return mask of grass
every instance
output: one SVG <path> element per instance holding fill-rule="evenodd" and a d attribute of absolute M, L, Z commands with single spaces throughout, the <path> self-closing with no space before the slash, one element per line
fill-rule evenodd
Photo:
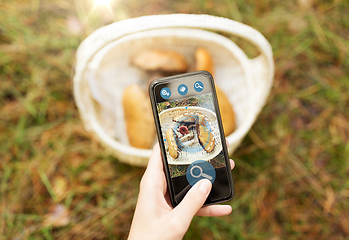
<path fill-rule="evenodd" d="M 230 202 L 234 210 L 230 216 L 219 218 L 195 217 L 185 239 L 349 239 L 349 233 L 349 77 L 349 1 L 285 1 L 271 0 L 259 1 L 199 0 L 187 1 L 133 0 L 114 3 L 113 8 L 114 16 L 102 15 L 98 9 L 90 13 L 92 6 L 90 1 L 51 1 L 27 0 L 13 1 L 5 0 L 0 3 L 0 212 L 0 239 L 125 239 L 128 233 L 137 197 L 139 182 L 145 169 L 122 164 L 107 154 L 94 137 L 84 130 L 74 103 L 71 86 L 71 72 L 77 47 L 86 36 L 99 27 L 116 20 L 150 14 L 180 12 L 191 13 L 204 13 L 236 19 L 257 29 L 269 40 L 273 48 L 275 63 L 275 81 L 268 101 L 255 124 L 233 156 L 236 162 L 236 168 L 233 172 L 236 185 L 236 198 Z M 68 212 L 69 225 L 64 225 L 64 213 L 60 220 L 61 226 L 47 224 L 47 214 L 59 209 L 62 205 Z M 232 38 L 251 56 L 256 56 L 256 49 L 240 39 Z M 82 27 L 73 25 L 80 22 Z"/>

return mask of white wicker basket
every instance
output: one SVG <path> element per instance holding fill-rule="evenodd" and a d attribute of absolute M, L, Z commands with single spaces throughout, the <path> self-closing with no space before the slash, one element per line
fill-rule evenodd
<path fill-rule="evenodd" d="M 77 52 L 76 71 L 74 78 L 74 95 L 79 112 L 86 129 L 96 135 L 100 141 L 118 160 L 134 165 L 142 166 L 146 165 L 151 153 L 151 149 L 140 149 L 132 147 L 128 143 L 121 100 L 124 87 L 132 83 L 141 82 L 140 79 L 144 78 L 144 73 L 130 63 L 130 59 L 138 52 L 150 48 L 174 50 L 183 54 L 192 67 L 194 59 L 194 52 L 197 47 L 204 47 L 208 49 L 212 56 L 215 67 L 214 79 L 228 97 L 236 114 L 237 130 L 227 137 L 230 155 L 235 150 L 251 127 L 266 101 L 272 85 L 274 74 L 274 66 L 271 47 L 267 40 L 258 31 L 244 24 L 228 19 L 206 15 L 170 14 L 172 15 L 162 15 L 146 16 L 117 22 L 99 29 L 86 38 L 81 44 Z M 250 60 L 239 47 L 229 39 L 212 31 L 219 32 L 240 37 L 253 44 L 260 52 L 260 56 Z"/>

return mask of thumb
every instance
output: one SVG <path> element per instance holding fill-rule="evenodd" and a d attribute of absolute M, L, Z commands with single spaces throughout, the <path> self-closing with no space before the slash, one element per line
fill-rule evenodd
<path fill-rule="evenodd" d="M 175 211 L 179 214 L 184 222 L 188 224 L 188 228 L 189 226 L 191 221 L 194 216 L 203 205 L 205 202 L 210 192 L 212 187 L 212 183 L 208 180 L 207 179 L 203 179 L 196 183 L 188 192 L 184 198 L 181 202 L 174 210 Z"/>

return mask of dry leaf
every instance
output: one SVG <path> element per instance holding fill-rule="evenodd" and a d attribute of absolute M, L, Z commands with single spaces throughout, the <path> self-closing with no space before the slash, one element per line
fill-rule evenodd
<path fill-rule="evenodd" d="M 72 153 L 65 158 L 65 162 L 69 168 L 73 169 L 71 170 L 76 170 L 82 166 L 83 166 L 86 159 L 86 157 L 81 154 L 77 153 Z"/>
<path fill-rule="evenodd" d="M 298 17 L 299 18 L 294 18 L 288 22 L 288 28 L 290 32 L 295 34 L 300 32 L 308 27 L 309 24 L 308 23 L 304 18 Z"/>
<path fill-rule="evenodd" d="M 60 204 L 56 205 L 55 205 L 47 215 L 45 215 L 45 219 L 43 223 L 44 227 L 45 226 L 59 227 L 68 225 L 70 222 L 70 216 L 69 211 L 64 205 Z"/>
<path fill-rule="evenodd" d="M 111 179 L 116 176 L 115 175 L 114 168 L 110 161 L 99 161 L 92 165 L 91 171 L 93 172 L 93 178 L 95 181 L 102 180 L 107 180 Z"/>
<path fill-rule="evenodd" d="M 300 8 L 300 9 L 305 10 L 309 9 L 315 4 L 315 0 L 298 0 L 298 4 Z"/>
<path fill-rule="evenodd" d="M 52 185 L 54 192 L 57 198 L 57 201 L 60 201 L 65 198 L 68 194 L 69 190 L 68 183 L 66 178 L 62 176 L 56 176 L 53 180 Z"/>

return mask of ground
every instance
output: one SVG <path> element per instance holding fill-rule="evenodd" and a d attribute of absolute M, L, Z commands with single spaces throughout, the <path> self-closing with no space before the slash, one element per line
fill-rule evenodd
<path fill-rule="evenodd" d="M 110 22 L 143 15 L 175 12 L 209 14 L 230 18 L 247 24 L 261 32 L 269 41 L 273 50 L 275 65 L 275 78 L 271 93 L 266 104 L 254 125 L 232 157 L 237 164 L 233 172 L 237 195 L 229 204 L 234 208 L 231 215 L 218 218 L 195 217 L 185 239 L 349 239 L 349 233 L 349 76 L 349 2 L 344 0 L 329 1 L 311 0 L 286 1 L 274 0 L 257 1 L 247 0 L 195 0 L 191 1 L 149 0 L 111 1 L 113 15 L 99 7 L 92 10 L 92 0 L 55 0 L 49 1 L 31 0 L 5 1 L 0 2 L 0 208 L 0 236 L 4 239 L 125 239 L 128 233 L 139 190 L 139 182 L 145 169 L 122 164 L 108 154 L 95 137 L 84 129 L 74 102 L 71 81 L 76 50 L 82 40 L 96 29 Z M 251 58 L 258 54 L 257 50 L 243 39 L 231 37 Z"/>

